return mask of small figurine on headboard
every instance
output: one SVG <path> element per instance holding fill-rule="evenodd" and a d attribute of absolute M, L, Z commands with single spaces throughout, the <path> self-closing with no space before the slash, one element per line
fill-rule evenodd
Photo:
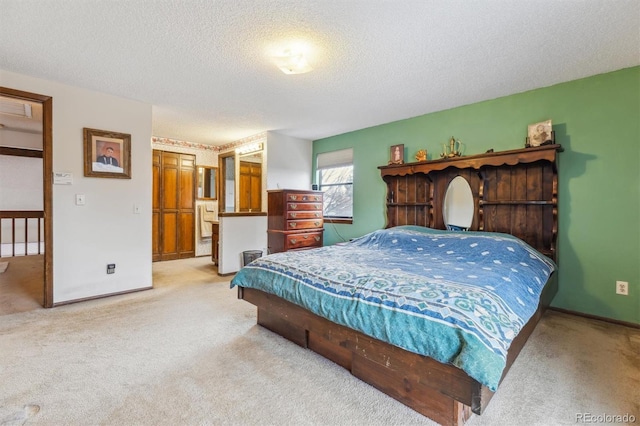
<path fill-rule="evenodd" d="M 419 162 L 428 160 L 427 159 L 427 151 L 423 149 L 420 149 L 416 154 L 415 159 Z"/>
<path fill-rule="evenodd" d="M 454 137 L 452 136 L 449 142 L 449 145 L 443 144 L 443 151 L 440 156 L 443 158 L 448 158 L 457 157 L 462 155 L 462 149 L 463 145 L 461 141 L 459 140 L 456 141 Z"/>

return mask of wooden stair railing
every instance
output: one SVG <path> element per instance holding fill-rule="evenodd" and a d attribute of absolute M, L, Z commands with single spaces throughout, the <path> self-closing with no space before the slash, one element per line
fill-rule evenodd
<path fill-rule="evenodd" d="M 28 249 L 29 237 L 29 219 L 37 219 L 37 255 L 42 254 L 41 244 L 44 240 L 44 211 L 37 211 L 27 210 L 23 211 L 13 210 L 0 210 L 0 243 L 2 243 L 2 229 L 7 220 L 11 220 L 11 257 L 16 256 L 16 245 L 21 242 L 16 240 L 16 221 L 24 220 L 24 256 L 29 255 Z"/>

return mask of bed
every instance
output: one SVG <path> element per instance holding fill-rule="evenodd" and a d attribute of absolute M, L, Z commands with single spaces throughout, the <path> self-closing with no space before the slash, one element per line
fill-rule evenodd
<path fill-rule="evenodd" d="M 557 290 L 557 260 L 555 243 L 557 234 L 557 172 L 556 153 L 562 149 L 557 145 L 418 163 L 379 167 L 387 188 L 387 226 L 347 243 L 310 250 L 279 253 L 260 258 L 241 269 L 230 283 L 238 287 L 239 297 L 257 306 L 259 324 L 338 363 L 358 377 L 440 424 L 462 424 L 474 413 L 481 415 Z M 459 175 L 469 181 L 473 200 L 473 218 L 466 231 L 446 231 L 442 210 L 448 184 Z"/>

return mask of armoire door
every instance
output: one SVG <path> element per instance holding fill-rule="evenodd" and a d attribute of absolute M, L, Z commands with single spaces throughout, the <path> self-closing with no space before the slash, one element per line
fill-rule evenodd
<path fill-rule="evenodd" d="M 195 181 L 196 177 L 195 156 L 193 155 L 154 150 L 154 223 L 153 260 L 170 260 L 195 256 Z"/>
<path fill-rule="evenodd" d="M 161 165 L 161 254 L 161 260 L 171 260 L 179 258 L 178 244 L 179 230 L 178 224 L 179 212 L 179 176 L 180 154 L 167 152 L 162 152 Z"/>
<path fill-rule="evenodd" d="M 243 212 L 252 211 L 262 211 L 262 205 L 261 194 L 262 192 L 262 180 L 261 176 L 262 172 L 262 164 L 244 161 L 240 161 L 239 182 L 239 211 Z"/>
<path fill-rule="evenodd" d="M 195 156 L 192 155 L 180 154 L 179 185 L 179 191 L 178 204 L 179 210 L 178 215 L 179 221 L 178 244 L 178 254 L 180 258 L 195 257 L 195 204 L 196 182 L 197 177 Z"/>

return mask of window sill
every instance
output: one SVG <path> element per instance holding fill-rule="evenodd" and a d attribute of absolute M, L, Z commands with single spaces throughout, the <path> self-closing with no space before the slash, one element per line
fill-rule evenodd
<path fill-rule="evenodd" d="M 323 217 L 324 223 L 343 224 L 352 224 L 354 219 L 350 218 L 337 218 Z"/>

